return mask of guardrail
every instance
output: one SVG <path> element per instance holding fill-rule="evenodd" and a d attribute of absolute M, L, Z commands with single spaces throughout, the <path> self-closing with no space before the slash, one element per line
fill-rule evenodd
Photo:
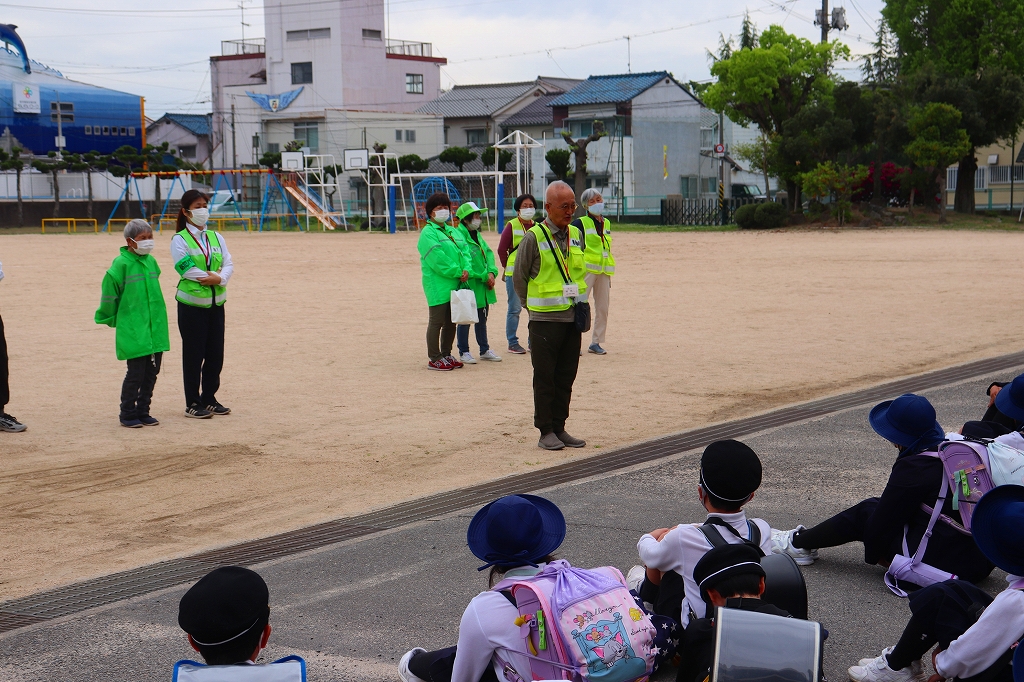
<path fill-rule="evenodd" d="M 88 218 L 44 218 L 41 222 L 41 231 L 44 235 L 48 225 L 55 226 L 65 225 L 68 234 L 77 233 L 77 229 L 80 224 L 92 227 L 95 233 L 99 232 L 98 223 L 96 219 Z"/>

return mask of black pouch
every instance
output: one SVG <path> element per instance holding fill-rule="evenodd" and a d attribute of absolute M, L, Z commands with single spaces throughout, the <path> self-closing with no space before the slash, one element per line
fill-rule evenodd
<path fill-rule="evenodd" d="M 591 328 L 591 308 L 588 302 L 576 302 L 574 305 L 574 322 L 577 330 L 582 333 L 588 332 Z"/>

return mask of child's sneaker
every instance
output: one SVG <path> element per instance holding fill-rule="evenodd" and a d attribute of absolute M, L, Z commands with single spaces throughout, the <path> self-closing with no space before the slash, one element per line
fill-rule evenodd
<path fill-rule="evenodd" d="M 186 417 L 202 419 L 212 418 L 213 414 L 200 406 L 198 403 L 193 403 L 187 407 L 184 413 Z"/>
<path fill-rule="evenodd" d="M 927 677 L 924 673 L 924 668 L 921 660 L 917 659 L 911 663 L 910 667 L 915 677 L 922 679 L 927 679 Z M 869 658 L 861 658 L 857 665 L 860 667 L 865 667 L 875 660 L 875 658 Z M 887 656 L 894 650 L 895 646 L 890 646 L 883 650 L 883 655 Z"/>
<path fill-rule="evenodd" d="M 129 428 L 143 428 L 143 422 L 136 418 L 128 419 L 121 418 L 119 419 L 121 426 Z"/>
<path fill-rule="evenodd" d="M 403 655 L 399 663 L 399 677 L 405 682 L 427 682 L 411 673 L 408 667 L 409 662 L 416 654 L 427 652 L 422 648 L 414 648 Z"/>
<path fill-rule="evenodd" d="M 490 349 L 480 355 L 480 359 L 484 361 L 499 362 L 503 359 L 494 353 L 494 351 Z"/>
<path fill-rule="evenodd" d="M 629 588 L 639 594 L 640 588 L 646 576 L 646 570 L 644 566 L 640 565 L 634 565 L 629 570 L 626 576 L 626 581 Z"/>
<path fill-rule="evenodd" d="M 159 425 L 160 422 L 155 418 L 154 418 L 149 415 L 143 415 L 137 419 L 145 426 L 152 426 Z"/>
<path fill-rule="evenodd" d="M 818 553 L 816 549 L 808 549 L 796 548 L 792 543 L 793 536 L 798 532 L 805 530 L 804 526 L 798 525 L 795 529 L 789 530 L 772 530 L 772 548 L 771 550 L 773 554 L 787 554 L 792 557 L 798 565 L 804 566 L 813 564 L 819 557 Z"/>
<path fill-rule="evenodd" d="M 851 666 L 848 670 L 849 678 L 854 682 L 923 682 L 923 673 L 915 673 L 913 664 L 899 670 L 894 670 L 889 667 L 886 657 L 893 648 L 888 648 L 878 658 L 870 659 L 866 665 Z"/>

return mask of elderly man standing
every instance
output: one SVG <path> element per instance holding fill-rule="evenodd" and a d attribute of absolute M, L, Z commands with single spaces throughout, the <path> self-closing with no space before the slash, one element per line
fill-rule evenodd
<path fill-rule="evenodd" d="M 572 188 L 564 182 L 556 181 L 548 186 L 545 196 L 545 220 L 530 228 L 519 245 L 513 279 L 515 291 L 529 312 L 529 335 L 534 373 L 535 425 L 542 435 L 537 446 L 550 450 L 559 450 L 565 447 L 585 447 L 585 441 L 571 436 L 565 430 L 573 384 L 577 373 L 581 346 L 581 331 L 576 327 L 574 305 L 587 300 L 582 236 L 578 228 L 570 225 L 577 206 Z"/>

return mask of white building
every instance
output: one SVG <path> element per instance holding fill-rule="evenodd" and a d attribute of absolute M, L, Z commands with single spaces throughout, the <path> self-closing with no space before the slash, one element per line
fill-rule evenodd
<path fill-rule="evenodd" d="M 394 40 L 385 35 L 384 0 L 349 0 L 333 2 L 314 0 L 266 0 L 264 4 L 265 39 L 222 42 L 222 55 L 211 57 L 213 164 L 217 169 L 255 165 L 264 151 L 280 151 L 289 141 L 298 140 L 313 153 L 332 154 L 341 164 L 343 148 L 372 148 L 375 142 L 388 144 L 388 151 L 432 157 L 443 149 L 443 120 L 440 116 L 411 113 L 440 94 L 440 67 L 448 61 L 434 56 L 431 43 Z"/>

